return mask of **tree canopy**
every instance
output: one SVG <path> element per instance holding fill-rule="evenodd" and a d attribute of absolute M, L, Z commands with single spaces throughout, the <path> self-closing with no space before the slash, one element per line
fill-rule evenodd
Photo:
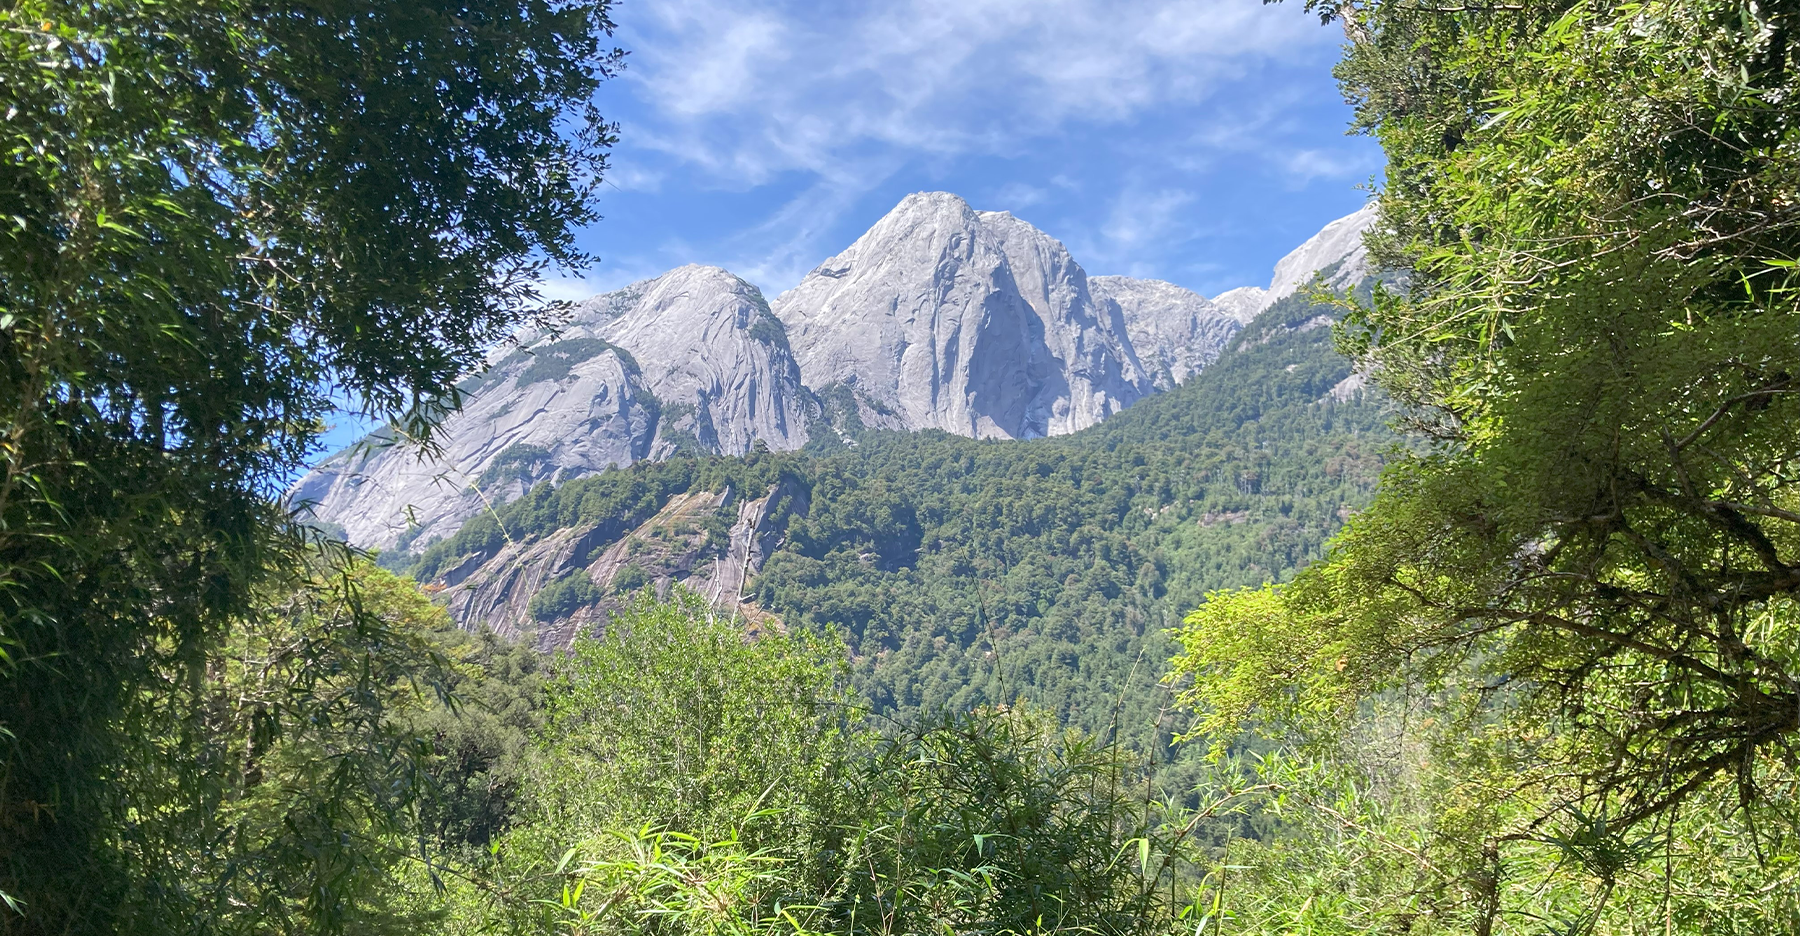
<path fill-rule="evenodd" d="M 1800 254 L 1800 109 L 1796 109 L 1795 9 L 1754 2 L 1444 4 L 1381 0 L 1311 7 L 1342 21 L 1351 41 L 1338 73 L 1362 129 L 1377 136 L 1389 157 L 1373 254 L 1407 281 L 1349 318 L 1339 338 L 1399 403 L 1426 446 L 1389 466 L 1374 505 L 1355 519 L 1325 559 L 1281 589 L 1216 595 L 1189 621 L 1180 668 L 1199 676 L 1191 695 L 1218 730 L 1252 716 L 1330 736 L 1381 699 L 1405 698 L 1457 726 L 1442 737 L 1493 759 L 1453 777 L 1487 776 L 1493 812 L 1462 830 L 1472 925 L 1484 934 L 1518 906 L 1499 899 L 1510 856 L 1577 815 L 1596 845 L 1614 849 L 1606 886 L 1642 855 L 1631 848 L 1653 829 L 1674 838 L 1681 817 L 1722 809 L 1755 856 L 1790 854 L 1800 819 L 1792 801 L 1800 723 L 1800 514 L 1793 460 L 1800 448 L 1800 304 L 1793 277 Z M 1744 881 L 1780 882 L 1783 864 L 1752 858 Z"/>
<path fill-rule="evenodd" d="M 545 266 L 583 263 L 570 229 L 586 220 L 612 132 L 590 104 L 596 85 L 617 66 L 605 1 L 513 0 L 452 4 L 343 0 L 181 2 L 23 0 L 0 8 L 0 491 L 0 891 L 29 908 L 27 927 L 109 929 L 102 893 L 128 876 L 118 830 L 127 809 L 106 774 L 137 727 L 139 693 L 170 668 L 194 667 L 254 605 L 258 582 L 299 554 L 275 497 L 311 451 L 326 415 L 344 400 L 428 438 L 432 414 L 455 401 L 453 382 L 490 344 L 545 308 L 532 285 Z M 93 917 L 86 925 L 58 914 L 78 906 Z"/>

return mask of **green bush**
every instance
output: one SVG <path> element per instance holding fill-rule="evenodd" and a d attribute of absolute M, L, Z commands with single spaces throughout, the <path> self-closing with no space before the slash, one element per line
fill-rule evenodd
<path fill-rule="evenodd" d="M 626 563 L 616 574 L 612 583 L 612 590 L 618 594 L 627 594 L 639 591 L 649 584 L 651 580 L 647 573 L 639 566 L 634 563 Z"/>
<path fill-rule="evenodd" d="M 451 918 L 462 929 L 682 934 L 1158 933 L 1172 920 L 1172 897 L 1189 893 L 1175 874 L 1183 832 L 1145 799 L 1142 761 L 1117 744 L 1062 728 L 1047 711 L 993 706 L 875 734 L 847 689 L 844 645 L 834 638 L 775 631 L 750 639 L 739 619 L 721 615 L 679 585 L 667 602 L 644 595 L 615 617 L 603 638 L 580 640 L 541 695 L 547 706 L 522 804 L 490 853 L 444 879 Z"/>
<path fill-rule="evenodd" d="M 595 603 L 606 594 L 595 585 L 586 570 L 577 570 L 549 584 L 536 593 L 529 602 L 528 609 L 534 620 L 545 622 L 567 618 L 579 609 Z"/>

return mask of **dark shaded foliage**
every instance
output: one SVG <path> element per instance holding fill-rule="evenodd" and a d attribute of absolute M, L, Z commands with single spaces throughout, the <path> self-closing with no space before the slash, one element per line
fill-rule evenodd
<path fill-rule="evenodd" d="M 0 930 L 56 933 L 203 930 L 217 924 L 181 901 L 199 898 L 171 885 L 147 912 L 131 895 L 145 881 L 144 828 L 122 772 L 162 730 L 159 713 L 178 685 L 194 685 L 232 627 L 250 618 L 258 585 L 301 564 L 302 546 L 274 501 L 343 399 L 428 438 L 432 416 L 456 401 L 455 378 L 480 362 L 485 348 L 543 311 L 535 284 L 548 265 L 584 263 L 570 229 L 593 219 L 589 198 L 612 134 L 588 101 L 618 60 L 605 49 L 606 2 L 491 2 L 457 7 L 381 0 L 168 3 L 28 0 L 0 8 L 0 356 L 0 773 L 0 892 L 24 902 L 25 915 L 0 909 Z M 202 797 L 215 781 L 203 764 L 179 759 L 167 766 L 182 795 Z"/>

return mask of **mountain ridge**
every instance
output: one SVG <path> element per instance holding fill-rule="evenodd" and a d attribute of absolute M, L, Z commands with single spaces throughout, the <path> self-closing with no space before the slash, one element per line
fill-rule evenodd
<path fill-rule="evenodd" d="M 976 212 L 960 197 L 947 193 L 911 194 L 854 242 L 775 299 L 771 307 L 785 325 L 803 374 L 815 389 L 845 382 L 869 408 L 894 414 L 875 423 L 908 430 L 934 428 L 976 438 L 1029 438 L 1073 432 L 1126 407 L 1150 390 L 1119 319 L 1106 317 L 1088 295 L 1086 275 L 1061 243 L 1006 212 Z"/>
<path fill-rule="evenodd" d="M 1240 329 L 1322 267 L 1331 267 L 1334 283 L 1366 272 L 1359 240 L 1372 208 L 1333 222 L 1278 262 L 1269 286 L 1236 288 L 1211 300 L 1169 282 L 1087 274 L 1060 241 L 1006 211 L 978 211 L 957 195 L 939 192 L 910 194 L 865 233 L 770 303 L 756 287 L 722 268 L 691 264 L 581 302 L 557 331 L 528 334 L 464 383 L 464 406 L 441 425 L 442 455 L 436 459 L 381 433 L 323 463 L 294 486 L 289 499 L 310 506 L 310 520 L 362 546 L 407 550 L 452 536 L 468 518 L 520 496 L 542 481 L 560 482 L 677 453 L 743 455 L 760 446 L 783 452 L 864 429 L 937 429 L 974 438 L 1023 439 L 1069 434 L 1101 422 L 1146 397 L 1170 391 L 1215 362 Z"/>
<path fill-rule="evenodd" d="M 465 628 L 533 637 L 539 649 L 554 650 L 605 627 L 610 615 L 646 589 L 665 597 L 679 585 L 754 629 L 832 630 L 848 643 L 852 678 L 880 712 L 903 716 L 1027 699 L 1088 730 L 1106 730 L 1108 713 L 1124 706 L 1124 723 L 1153 727 L 1166 697 L 1139 663 L 1174 653 L 1164 629 L 1211 591 L 1283 580 L 1320 554 L 1348 517 L 1370 499 L 1392 437 L 1379 393 L 1332 394 L 1353 372 L 1324 326 L 1337 312 L 1301 294 L 1274 302 L 1232 339 L 1232 349 L 1191 379 L 1080 432 L 1030 440 L 978 440 L 943 432 L 847 427 L 846 438 L 820 434 L 799 451 L 756 450 L 741 458 L 683 454 L 535 488 L 415 555 L 384 553 L 383 562 L 426 583 Z"/>
<path fill-rule="evenodd" d="M 798 448 L 806 442 L 807 413 L 817 409 L 759 289 L 721 268 L 691 264 L 581 303 L 561 330 L 522 337 L 518 347 L 463 383 L 464 405 L 438 429 L 444 453 L 435 459 L 391 437 L 335 455 L 296 484 L 289 499 L 309 504 L 312 521 L 340 529 L 357 545 L 393 548 L 450 536 L 470 515 L 517 497 L 536 483 L 581 477 L 615 466 L 689 450 L 741 456 L 760 443 L 780 451 Z"/>

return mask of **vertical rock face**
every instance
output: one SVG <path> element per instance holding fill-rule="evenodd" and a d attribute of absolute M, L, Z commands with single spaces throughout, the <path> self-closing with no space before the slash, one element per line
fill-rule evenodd
<path fill-rule="evenodd" d="M 1243 324 L 1238 315 L 1191 291 L 1163 281 L 1114 276 L 1088 277 L 1089 288 L 1096 304 L 1122 320 L 1138 360 L 1159 392 L 1171 389 L 1216 360 Z"/>
<path fill-rule="evenodd" d="M 340 453 L 301 480 L 289 495 L 294 503 L 312 502 L 313 519 L 339 528 L 357 545 L 385 548 L 412 542 L 422 545 L 451 534 L 469 517 L 490 505 L 505 503 L 541 480 L 565 480 L 683 449 L 742 455 L 760 440 L 775 449 L 794 449 L 805 442 L 808 398 L 780 325 L 755 287 L 716 267 L 689 266 L 588 301 L 559 334 L 533 337 L 464 384 L 464 405 L 440 426 L 441 456 L 428 458 L 415 447 L 378 434 L 348 452 Z"/>
<path fill-rule="evenodd" d="M 1361 236 L 1374 224 L 1378 211 L 1373 203 L 1358 211 L 1329 223 L 1321 231 L 1292 251 L 1276 264 L 1270 286 L 1263 298 L 1263 308 L 1293 293 L 1310 281 L 1315 273 L 1328 270 L 1325 285 L 1333 289 L 1346 289 L 1356 286 L 1371 272 Z"/>
<path fill-rule="evenodd" d="M 982 226 L 996 238 L 1013 274 L 1014 286 L 1038 319 L 1044 347 L 1053 363 L 1050 386 L 1039 397 L 1046 413 L 1047 435 L 1067 434 L 1097 423 L 1150 391 L 1148 377 L 1135 353 L 1125 320 L 1117 308 L 1094 301 L 1089 278 L 1061 242 L 1007 212 L 976 212 Z"/>
<path fill-rule="evenodd" d="M 649 585 L 666 598 L 671 584 L 681 584 L 707 599 L 713 606 L 756 622 L 769 617 L 745 594 L 746 586 L 786 534 L 773 520 L 775 506 L 781 502 L 789 515 L 804 516 L 808 506 L 803 492 L 778 483 L 765 492 L 696 491 L 675 495 L 644 523 L 609 539 L 604 529 L 579 526 L 561 529 L 533 542 L 510 542 L 492 556 L 476 557 L 470 568 L 458 568 L 438 581 L 452 617 L 468 629 L 486 628 L 512 638 L 534 630 L 539 649 L 565 649 L 578 635 L 598 629 L 612 613 L 631 601 L 637 588 Z M 598 589 L 581 606 L 533 619 L 532 598 L 548 584 L 575 575 Z M 723 550 L 714 549 L 706 532 L 695 530 L 705 519 L 725 515 L 736 517 Z"/>
<path fill-rule="evenodd" d="M 1149 390 L 1118 315 L 1108 317 L 1092 302 L 1084 273 L 1059 242 L 1008 214 L 975 212 L 961 198 L 944 192 L 910 195 L 851 246 L 810 273 L 798 286 L 778 297 L 772 307 L 784 323 L 801 371 L 810 386 L 823 390 L 846 384 L 858 399 L 866 423 L 909 429 L 934 428 L 978 438 L 1029 438 L 1073 432 L 1129 405 Z"/>
<path fill-rule="evenodd" d="M 759 440 L 780 451 L 804 445 L 809 400 L 782 326 L 757 288 L 718 267 L 689 265 L 584 303 L 565 334 L 595 337 L 625 350 L 641 365 L 643 385 L 660 401 L 662 409 L 653 456 L 688 447 L 716 454 L 743 455 Z"/>

